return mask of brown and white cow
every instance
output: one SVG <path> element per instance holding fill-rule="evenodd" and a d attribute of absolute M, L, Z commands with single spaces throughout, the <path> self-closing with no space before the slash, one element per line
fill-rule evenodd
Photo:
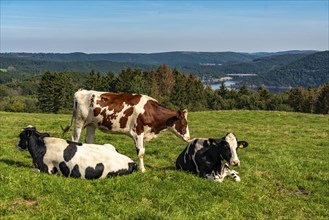
<path fill-rule="evenodd" d="M 184 141 L 188 141 L 190 137 L 187 121 L 187 111 L 174 111 L 162 106 L 154 99 L 148 96 L 139 94 L 115 93 L 94 91 L 90 90 L 78 90 L 74 96 L 74 108 L 71 122 L 64 130 L 64 132 L 68 131 L 75 119 L 75 123 L 72 141 L 79 141 L 83 129 L 87 127 L 86 138 L 86 143 L 93 143 L 96 127 L 106 133 L 116 133 L 128 135 L 134 140 L 139 160 L 139 167 L 142 172 L 145 171 L 143 159 L 145 152 L 145 148 L 144 143 L 156 137 L 162 130 L 169 130 Z"/>

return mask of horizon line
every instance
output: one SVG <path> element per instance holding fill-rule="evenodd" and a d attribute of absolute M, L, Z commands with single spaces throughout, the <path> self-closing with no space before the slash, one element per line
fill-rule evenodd
<path fill-rule="evenodd" d="M 229 51 L 231 50 L 223 51 L 192 51 L 194 50 L 189 51 L 183 50 L 179 50 L 156 52 L 89 52 L 83 52 L 79 51 L 69 52 L 25 52 L 19 51 L 1 52 L 0 50 L 0 54 L 84 54 L 88 55 L 97 54 L 151 54 L 172 53 L 242 53 L 249 54 L 266 53 L 270 53 L 291 52 L 296 52 L 300 51 L 307 52 L 319 52 L 328 51 L 329 49 L 322 50 L 314 49 L 290 49 L 292 50 L 287 50 L 267 51 L 248 52 L 238 51 Z"/>

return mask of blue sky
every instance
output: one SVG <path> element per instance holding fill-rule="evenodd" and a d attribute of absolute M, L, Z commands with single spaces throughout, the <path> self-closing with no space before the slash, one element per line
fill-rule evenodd
<path fill-rule="evenodd" d="M 264 52 L 290 50 L 328 50 L 329 46 L 329 0 L 313 0 L 285 1 L 281 0 L 271 1 L 267 0 L 249 1 L 162 1 L 69 1 L 33 1 L 1 0 L 1 43 L 0 52 L 59 52 L 64 53 L 71 52 L 102 53 L 121 52 L 144 53 L 175 51 L 209 51 Z"/>

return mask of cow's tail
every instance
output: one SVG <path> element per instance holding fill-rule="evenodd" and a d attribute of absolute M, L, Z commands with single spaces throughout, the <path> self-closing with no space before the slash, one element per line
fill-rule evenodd
<path fill-rule="evenodd" d="M 65 136 L 63 135 L 69 131 L 71 126 L 72 126 L 74 119 L 76 115 L 77 107 L 77 102 L 75 98 L 74 99 L 73 111 L 72 116 L 70 123 L 64 128 L 61 126 L 62 131 L 63 131 L 62 135 Z"/>

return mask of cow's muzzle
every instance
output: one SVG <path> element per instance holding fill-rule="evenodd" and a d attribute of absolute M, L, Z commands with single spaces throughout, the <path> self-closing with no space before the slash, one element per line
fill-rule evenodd
<path fill-rule="evenodd" d="M 190 138 L 190 136 L 182 136 L 182 137 L 185 142 L 189 142 Z"/>
<path fill-rule="evenodd" d="M 232 162 L 231 160 L 231 165 L 234 166 L 239 166 L 240 165 L 240 161 L 238 160 L 233 160 Z"/>
<path fill-rule="evenodd" d="M 22 151 L 26 150 L 24 149 L 19 146 L 19 142 L 17 142 L 16 145 L 16 150 Z"/>

